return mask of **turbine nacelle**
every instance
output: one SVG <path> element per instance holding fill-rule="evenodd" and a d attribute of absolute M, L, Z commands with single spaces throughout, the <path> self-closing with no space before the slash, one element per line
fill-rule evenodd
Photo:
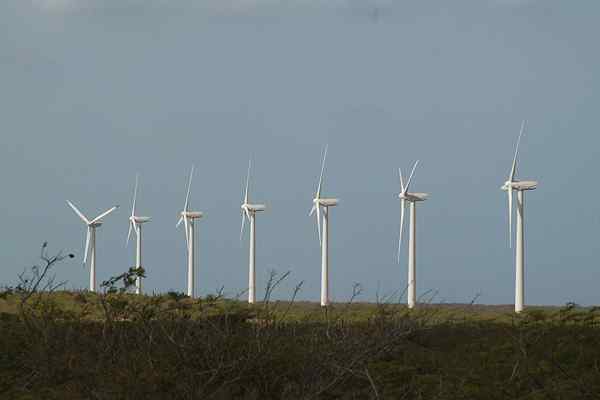
<path fill-rule="evenodd" d="M 327 207 L 331 207 L 335 206 L 339 204 L 339 199 L 333 198 L 316 198 L 312 200 L 316 207 L 317 206 Z"/>
<path fill-rule="evenodd" d="M 95 222 L 88 224 L 87 223 L 88 227 L 92 228 L 96 228 L 102 226 L 103 223 L 100 221 L 96 222 Z"/>
<path fill-rule="evenodd" d="M 266 211 L 266 205 L 262 204 L 249 204 L 245 203 L 241 205 L 241 209 L 245 211 L 254 212 Z"/>
<path fill-rule="evenodd" d="M 538 182 L 536 181 L 514 181 L 512 182 L 508 181 L 504 183 L 504 184 L 501 188 L 501 190 L 506 191 L 508 191 L 510 186 L 513 190 L 523 191 L 526 190 L 534 190 L 537 188 Z"/>
<path fill-rule="evenodd" d="M 151 221 L 151 217 L 137 216 L 132 216 L 128 219 L 133 223 L 138 224 L 142 224 Z"/>
<path fill-rule="evenodd" d="M 429 193 L 402 193 L 398 194 L 398 196 L 401 200 L 405 200 L 411 202 L 418 202 L 425 201 L 429 197 Z"/>
<path fill-rule="evenodd" d="M 201 212 L 189 211 L 182 211 L 180 214 L 182 218 L 193 219 L 199 219 L 203 217 L 205 213 Z"/>

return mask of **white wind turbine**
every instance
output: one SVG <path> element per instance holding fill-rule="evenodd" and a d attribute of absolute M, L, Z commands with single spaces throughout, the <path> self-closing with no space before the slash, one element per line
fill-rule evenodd
<path fill-rule="evenodd" d="M 312 208 L 309 214 L 311 216 L 316 213 L 317 224 L 320 244 L 321 244 L 322 258 L 321 293 L 321 306 L 328 306 L 330 301 L 329 292 L 329 251 L 328 247 L 329 231 L 329 208 L 337 205 L 340 200 L 333 198 L 322 198 L 321 193 L 326 159 L 328 147 L 326 145 L 324 152 L 321 171 L 317 189 Z M 322 218 L 322 229 L 321 226 L 321 220 Z M 321 213 L 324 215 L 321 218 Z"/>
<path fill-rule="evenodd" d="M 537 188 L 538 182 L 534 181 L 519 181 L 515 179 L 517 167 L 518 154 L 519 148 L 525 125 L 525 121 L 523 121 L 521 127 L 517 143 L 512 165 L 508 179 L 500 189 L 507 192 L 508 196 L 509 228 L 509 245 L 512 249 L 512 225 L 513 203 L 513 191 L 517 191 L 517 219 L 516 242 L 516 270 L 515 293 L 515 312 L 520 313 L 524 307 L 524 263 L 525 259 L 524 254 L 524 192 L 528 190 L 533 190 Z"/>
<path fill-rule="evenodd" d="M 131 216 L 129 218 L 129 228 L 127 236 L 126 245 L 128 245 L 132 231 L 135 231 L 136 237 L 136 262 L 135 267 L 139 269 L 142 267 L 142 224 L 150 221 L 151 217 L 136 216 L 136 203 L 139 177 L 136 173 L 135 185 L 133 197 Z M 136 280 L 136 294 L 142 294 L 142 278 L 138 276 Z"/>
<path fill-rule="evenodd" d="M 398 255 L 398 263 L 400 263 L 400 259 L 404 218 L 406 202 L 410 204 L 409 248 L 408 255 L 408 273 L 407 300 L 409 308 L 414 308 L 416 304 L 416 202 L 425 201 L 428 197 L 428 193 L 415 193 L 409 192 L 410 185 L 419 161 L 417 160 L 413 166 L 411 173 L 406 184 L 404 181 L 401 169 L 399 169 L 400 185 L 401 191 L 398 195 L 401 201 L 400 228 L 399 232 Z"/>
<path fill-rule="evenodd" d="M 194 276 L 195 264 L 195 245 L 194 230 L 195 220 L 202 218 L 204 214 L 201 212 L 189 211 L 189 199 L 192 181 L 194 170 L 194 166 L 192 166 L 189 179 L 185 201 L 184 208 L 180 215 L 180 219 L 175 226 L 179 227 L 183 221 L 184 224 L 188 258 L 187 289 L 187 295 L 191 297 L 195 297 L 195 280 Z"/>
<path fill-rule="evenodd" d="M 249 186 L 250 178 L 251 162 L 249 161 L 247 177 L 246 181 L 245 192 L 241 209 L 242 216 L 240 236 L 240 241 L 242 240 L 246 217 L 248 220 L 250 225 L 249 252 L 249 274 L 248 297 L 248 302 L 252 304 L 256 302 L 255 287 L 255 280 L 256 244 L 255 239 L 256 231 L 255 224 L 256 212 L 265 211 L 266 206 L 262 204 L 251 204 L 249 198 Z"/>
<path fill-rule="evenodd" d="M 119 207 L 118 205 L 114 206 L 90 221 L 74 204 L 67 200 L 68 204 L 87 226 L 87 230 L 85 250 L 83 262 L 84 266 L 87 263 L 88 253 L 90 253 L 90 292 L 96 292 L 96 228 L 102 225 L 102 218 L 103 218 L 111 213 Z"/>

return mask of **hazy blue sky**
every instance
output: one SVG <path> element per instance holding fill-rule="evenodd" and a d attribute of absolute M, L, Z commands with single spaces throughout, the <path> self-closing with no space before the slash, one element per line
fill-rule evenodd
<path fill-rule="evenodd" d="M 255 158 L 253 200 L 267 202 L 269 210 L 258 217 L 258 281 L 262 290 L 269 269 L 292 270 L 291 278 L 277 296 L 285 298 L 296 281 L 306 281 L 300 297 L 317 300 L 320 282 L 320 253 L 314 220 L 308 217 L 324 143 L 330 143 L 325 192 L 342 200 L 332 212 L 331 275 L 333 299 L 347 300 L 355 281 L 364 284 L 363 301 L 406 287 L 406 251 L 399 266 L 395 261 L 399 213 L 397 167 L 408 169 L 416 157 L 421 160 L 412 189 L 431 193 L 431 199 L 419 207 L 418 293 L 438 289 L 438 301 L 467 302 L 480 291 L 483 303 L 512 303 L 514 298 L 514 256 L 507 243 L 506 195 L 498 189 L 507 177 L 521 119 L 527 118 L 519 177 L 540 180 L 539 190 L 527 194 L 527 229 L 526 304 L 600 303 L 598 252 L 600 140 L 597 117 L 600 103 L 599 1 L 489 0 L 455 1 L 328 0 L 5 0 L 0 3 L 0 180 L 3 188 L 0 203 L 0 282 L 13 283 L 21 270 L 35 261 L 40 243 L 77 252 L 79 259 L 60 266 L 58 277 L 69 280 L 69 287 L 86 287 L 89 273 L 80 264 L 85 233 L 83 224 L 65 204 L 67 197 L 92 216 L 117 203 L 122 209 L 107 218 L 98 233 L 98 280 L 120 273 L 133 264 L 133 249 L 124 247 L 135 173 L 140 172 L 139 212 L 154 218 L 145 228 L 146 289 L 185 290 L 185 233 L 174 228 L 184 200 L 187 175 L 192 162 L 198 168 L 192 193 L 192 206 L 208 215 L 199 224 L 199 287 L 202 295 L 224 285 L 228 294 L 243 290 L 247 280 L 247 243 L 238 242 L 242 186 L 249 154 Z"/>

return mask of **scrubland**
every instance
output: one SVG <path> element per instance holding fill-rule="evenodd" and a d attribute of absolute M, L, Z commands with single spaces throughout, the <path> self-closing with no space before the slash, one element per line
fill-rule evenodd
<path fill-rule="evenodd" d="M 61 259 L 46 256 L 43 266 L 21 277 L 19 285 L 5 288 L 0 294 L 0 398 L 13 399 L 594 399 L 600 398 L 600 309 L 579 307 L 573 304 L 552 308 L 532 308 L 517 317 L 506 307 L 497 306 L 424 304 L 414 311 L 388 300 L 375 304 L 357 303 L 355 298 L 323 308 L 317 304 L 294 301 L 300 286 L 283 301 L 271 301 L 282 276 L 272 275 L 263 300 L 253 305 L 217 294 L 194 300 L 177 293 L 140 297 L 127 292 L 135 270 L 104 283 L 101 293 L 62 291 L 49 272 Z"/>

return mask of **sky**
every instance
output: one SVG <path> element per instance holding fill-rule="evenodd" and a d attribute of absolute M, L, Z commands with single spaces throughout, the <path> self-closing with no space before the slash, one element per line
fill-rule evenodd
<path fill-rule="evenodd" d="M 384 0 L 9 0 L 0 2 L 0 222 L 0 283 L 14 286 L 21 270 L 36 263 L 40 244 L 48 240 L 50 249 L 74 252 L 77 257 L 56 267 L 57 279 L 68 280 L 67 288 L 85 288 L 89 278 L 82 264 L 85 226 L 66 204 L 68 198 L 91 218 L 117 203 L 121 209 L 107 217 L 97 235 L 97 269 L 99 282 L 122 272 L 134 264 L 134 247 L 125 247 L 135 174 L 140 173 L 138 212 L 153 218 L 144 228 L 143 265 L 149 275 L 144 283 L 146 291 L 186 290 L 185 232 L 174 227 L 184 202 L 188 172 L 193 163 L 196 168 L 191 205 L 207 216 L 197 224 L 197 286 L 202 296 L 222 288 L 233 297 L 247 287 L 247 237 L 240 243 L 240 206 L 248 158 L 254 159 L 251 200 L 268 204 L 268 210 L 257 217 L 257 283 L 260 298 L 270 270 L 291 274 L 274 295 L 286 300 L 297 283 L 304 282 L 298 298 L 318 301 L 320 282 L 320 252 L 315 220 L 308 216 L 318 178 L 322 148 L 330 145 L 323 194 L 341 199 L 331 213 L 330 268 L 331 293 L 334 301 L 348 301 L 354 282 L 362 285 L 361 301 L 399 297 L 407 283 L 406 246 L 399 266 L 396 261 L 399 224 L 398 167 L 408 170 L 416 159 L 420 159 L 411 190 L 430 193 L 430 199 L 418 205 L 417 294 L 435 302 L 469 302 L 476 296 L 484 304 L 511 304 L 514 299 L 514 252 L 508 247 L 507 200 L 500 188 L 508 175 L 521 120 L 528 120 L 521 147 L 518 178 L 539 180 L 539 189 L 526 193 L 526 304 L 559 305 L 570 301 L 587 305 L 600 303 L 597 232 L 600 225 L 597 172 L 600 168 L 597 112 L 600 104 L 599 2 L 595 1 L 517 0 L 400 1 Z"/>

